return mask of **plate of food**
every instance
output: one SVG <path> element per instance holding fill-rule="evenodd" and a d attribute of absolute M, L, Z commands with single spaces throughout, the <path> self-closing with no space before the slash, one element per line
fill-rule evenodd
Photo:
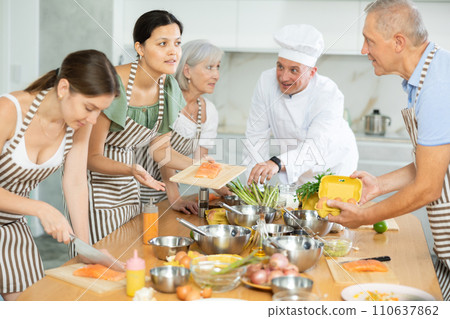
<path fill-rule="evenodd" d="M 434 301 L 435 299 L 431 294 L 419 289 L 407 286 L 393 284 L 371 283 L 361 284 L 350 286 L 342 290 L 341 295 L 342 299 L 348 301 Z"/>

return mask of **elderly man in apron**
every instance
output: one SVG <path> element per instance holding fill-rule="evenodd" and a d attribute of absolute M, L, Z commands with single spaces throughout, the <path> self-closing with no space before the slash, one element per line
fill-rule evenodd
<path fill-rule="evenodd" d="M 301 184 L 313 179 L 313 176 L 330 168 L 335 174 L 346 175 L 350 174 L 357 168 L 358 154 L 355 137 L 347 122 L 343 119 L 344 107 L 344 96 L 332 80 L 317 73 L 316 61 L 324 49 L 324 42 L 321 33 L 311 25 L 302 24 L 298 25 L 286 25 L 274 34 L 274 39 L 280 46 L 276 67 L 262 72 L 253 95 L 249 117 L 247 123 L 244 153 L 244 162 L 248 167 L 248 183 L 254 181 L 263 183 L 277 173 L 280 181 L 284 184 L 296 183 Z M 269 159 L 269 145 L 279 146 L 279 154 Z M 272 133 L 274 139 L 269 139 Z"/>
<path fill-rule="evenodd" d="M 450 300 L 450 129 L 448 124 L 450 117 L 450 52 L 443 50 L 427 39 L 428 35 L 419 12 L 410 0 L 379 0 L 368 5 L 366 9 L 367 15 L 363 32 L 365 40 L 362 51 L 371 60 L 376 75 L 397 74 L 404 78 L 403 87 L 408 96 L 407 108 L 401 111 L 414 148 L 412 163 L 396 171 L 377 177 L 372 176 L 366 172 L 356 172 L 351 176 L 359 178 L 363 181 L 363 190 L 362 203 L 389 192 L 399 191 L 392 196 L 368 208 L 359 208 L 355 205 L 341 204 L 330 199 L 327 204 L 341 209 L 341 214 L 336 217 L 330 216 L 329 220 L 350 227 L 357 227 L 363 224 L 369 224 L 408 213 L 426 205 L 430 224 L 434 240 L 434 250 L 438 258 L 435 267 L 444 300 Z"/>

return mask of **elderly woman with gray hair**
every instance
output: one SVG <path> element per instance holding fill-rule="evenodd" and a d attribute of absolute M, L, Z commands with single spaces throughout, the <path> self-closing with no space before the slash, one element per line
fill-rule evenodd
<path fill-rule="evenodd" d="M 208 154 L 208 149 L 212 147 L 217 134 L 218 118 L 218 113 L 213 103 L 202 96 L 204 93 L 212 94 L 220 75 L 219 70 L 223 52 L 217 47 L 205 40 L 193 40 L 181 46 L 183 53 L 175 75 L 186 103 L 185 107 L 181 110 L 172 126 L 171 147 L 183 155 L 201 158 Z M 158 168 L 158 164 L 149 159 L 148 165 L 144 164 L 151 176 L 159 180 L 163 180 L 166 185 L 167 193 L 141 186 L 141 199 L 145 204 L 152 197 L 154 202 L 158 202 L 168 197 L 172 208 L 187 214 L 197 214 L 198 207 L 196 202 L 185 200 L 181 198 L 177 184 L 169 181 L 169 178 L 175 174 L 175 170 L 164 167 Z M 216 192 L 223 194 L 229 194 L 228 189 L 224 188 Z"/>

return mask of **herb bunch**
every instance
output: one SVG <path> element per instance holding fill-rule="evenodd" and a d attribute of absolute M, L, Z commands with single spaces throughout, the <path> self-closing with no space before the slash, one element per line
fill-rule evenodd
<path fill-rule="evenodd" d="M 333 174 L 335 173 L 331 172 L 331 169 L 327 169 L 326 171 L 314 176 L 315 181 L 313 182 L 308 182 L 299 187 L 296 191 L 297 195 L 302 201 L 306 199 L 306 200 L 319 191 L 319 188 L 321 180 L 324 176 L 329 175 L 335 175 Z"/>

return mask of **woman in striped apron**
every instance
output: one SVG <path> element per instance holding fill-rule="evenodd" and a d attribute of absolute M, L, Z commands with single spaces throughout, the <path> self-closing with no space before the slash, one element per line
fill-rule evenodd
<path fill-rule="evenodd" d="M 118 91 L 118 83 L 115 70 L 103 53 L 93 50 L 74 52 L 66 57 L 60 68 L 47 73 L 24 90 L 5 95 L 0 98 L 0 193 L 0 292 L 5 300 L 15 300 L 22 291 L 43 277 L 43 267 L 41 259 L 24 215 L 37 216 L 47 232 L 60 242 L 68 243 L 73 232 L 82 239 L 88 242 L 88 204 L 86 170 L 86 162 L 79 159 L 86 158 L 90 131 L 101 110 L 109 106 Z M 64 163 L 63 186 L 69 212 L 73 222 L 73 229 L 61 213 L 49 204 L 28 198 L 30 192 L 43 180 L 58 169 Z"/>
<path fill-rule="evenodd" d="M 201 96 L 205 94 L 212 94 L 219 77 L 219 68 L 223 53 L 219 48 L 204 40 L 194 40 L 183 45 L 183 55 L 175 75 L 187 104 L 181 111 L 172 127 L 171 146 L 179 153 L 199 159 L 208 154 L 208 149 L 212 147 L 217 134 L 218 118 L 218 113 L 213 103 Z M 167 189 L 167 193 L 141 186 L 141 203 L 148 203 L 151 197 L 153 202 L 158 202 L 168 197 L 172 208 L 186 214 L 197 213 L 197 203 L 181 199 L 177 184 L 169 181 L 170 177 L 175 174 L 175 170 L 165 167 L 159 168 L 157 163 L 152 160 L 146 148 L 137 149 L 137 158 L 155 179 L 164 181 Z M 221 192 L 227 193 L 225 188 Z"/>
<path fill-rule="evenodd" d="M 179 87 L 171 74 L 175 72 L 181 53 L 180 41 L 183 25 L 169 12 L 156 10 L 145 13 L 137 21 L 133 33 L 135 47 L 140 59 L 136 62 L 116 67 L 121 80 L 121 94 L 99 118 L 91 136 L 88 159 L 89 204 L 90 240 L 95 243 L 140 213 L 140 199 L 139 188 L 141 184 L 159 191 L 164 191 L 164 184 L 154 179 L 134 158 L 135 149 L 150 145 L 156 149 L 153 153 L 157 161 L 163 161 L 167 150 L 172 157 L 167 164 L 182 169 L 192 165 L 192 160 L 174 152 L 169 145 L 170 127 L 184 102 Z M 126 91 L 122 83 L 127 83 Z"/>

